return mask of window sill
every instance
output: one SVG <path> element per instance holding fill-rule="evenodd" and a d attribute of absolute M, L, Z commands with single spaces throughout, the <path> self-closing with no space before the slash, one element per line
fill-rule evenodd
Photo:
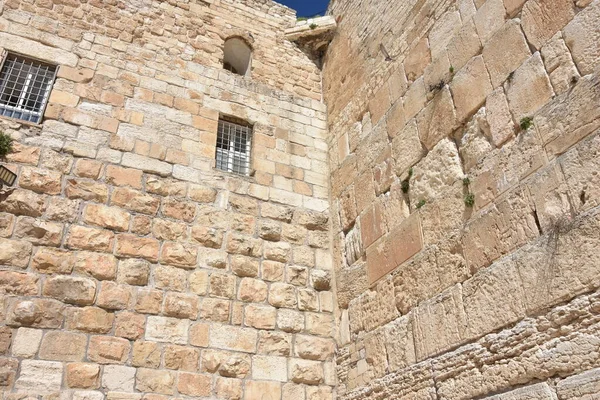
<path fill-rule="evenodd" d="M 43 128 L 43 124 L 38 124 L 27 121 L 21 120 L 20 119 L 3 116 L 0 115 L 0 120 L 5 120 L 11 122 L 17 123 L 30 127 L 38 128 L 42 129 Z"/>

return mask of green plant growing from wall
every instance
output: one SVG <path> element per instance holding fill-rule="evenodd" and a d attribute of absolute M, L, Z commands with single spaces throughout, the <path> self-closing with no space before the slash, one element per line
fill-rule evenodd
<path fill-rule="evenodd" d="M 0 158 L 3 158 L 13 150 L 13 139 L 9 136 L 3 132 L 0 131 Z"/>
<path fill-rule="evenodd" d="M 297 22 L 307 21 L 307 18 L 305 17 L 298 17 L 297 20 Z"/>
<path fill-rule="evenodd" d="M 450 74 L 454 75 L 455 71 L 455 70 L 454 66 L 450 66 L 449 70 Z"/>
<path fill-rule="evenodd" d="M 475 204 L 475 196 L 473 193 L 469 193 L 465 195 L 464 200 L 466 206 L 470 208 L 472 208 Z"/>
<path fill-rule="evenodd" d="M 520 123 L 520 127 L 522 131 L 527 131 L 532 125 L 533 127 L 533 118 L 529 117 L 525 117 L 521 119 Z"/>
<path fill-rule="evenodd" d="M 469 187 L 471 183 L 470 179 L 469 177 L 465 177 L 464 179 L 463 177 L 463 184 L 465 187 Z"/>
<path fill-rule="evenodd" d="M 313 30 L 317 28 L 318 26 L 317 24 L 313 23 L 309 25 L 310 29 Z"/>
<path fill-rule="evenodd" d="M 426 202 L 425 200 L 421 200 L 417 203 L 416 207 L 417 209 L 421 209 L 424 205 L 425 207 Z"/>

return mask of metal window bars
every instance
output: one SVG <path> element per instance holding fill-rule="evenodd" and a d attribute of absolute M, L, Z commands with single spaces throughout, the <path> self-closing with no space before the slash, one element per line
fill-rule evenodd
<path fill-rule="evenodd" d="M 250 155 L 252 135 L 252 127 L 223 119 L 219 119 L 217 136 L 216 157 L 216 168 L 228 172 L 249 176 L 250 166 Z"/>
<path fill-rule="evenodd" d="M 57 71 L 56 66 L 51 65 L 10 53 L 5 58 L 0 74 L 0 116 L 19 119 L 37 124 L 41 122 Z"/>

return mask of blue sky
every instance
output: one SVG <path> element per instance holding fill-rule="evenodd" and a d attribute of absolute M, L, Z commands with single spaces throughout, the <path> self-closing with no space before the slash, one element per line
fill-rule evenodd
<path fill-rule="evenodd" d="M 318 13 L 322 13 L 326 10 L 329 0 L 274 0 L 289 7 L 297 10 L 297 14 L 299 17 L 306 16 L 310 16 L 314 15 Z"/>

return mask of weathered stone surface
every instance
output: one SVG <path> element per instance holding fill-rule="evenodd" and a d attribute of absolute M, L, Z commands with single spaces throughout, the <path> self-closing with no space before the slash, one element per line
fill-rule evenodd
<path fill-rule="evenodd" d="M 521 63 L 530 57 L 531 53 L 521 30 L 519 23 L 514 20 L 508 20 L 501 29 L 497 31 L 484 47 L 483 52 L 483 59 L 490 75 L 493 88 L 497 87 L 509 77 L 509 75 L 519 67 Z M 506 57 L 505 48 L 511 48 L 511 57 Z"/>
<path fill-rule="evenodd" d="M 89 360 L 101 364 L 124 364 L 128 357 L 131 347 L 130 343 L 127 339 L 104 336 L 92 336 L 89 341 L 89 344 L 87 356 Z"/>
<path fill-rule="evenodd" d="M 43 331 L 38 329 L 24 328 L 19 328 L 16 333 L 11 350 L 11 354 L 16 357 L 33 358 L 38 351 L 40 346 L 43 334 Z"/>
<path fill-rule="evenodd" d="M 188 335 L 189 321 L 172 318 L 158 317 L 148 317 L 145 338 L 147 340 L 162 342 L 166 342 L 179 344 L 183 344 L 187 343 Z"/>
<path fill-rule="evenodd" d="M 21 364 L 20 374 L 15 383 L 15 388 L 20 390 L 31 391 L 39 393 L 48 393 L 60 391 L 62 381 L 63 367 L 62 363 L 49 361 L 28 360 L 24 360 Z"/>
<path fill-rule="evenodd" d="M 46 280 L 43 287 L 43 294 L 69 304 L 80 305 L 91 305 L 94 301 L 96 293 L 96 283 L 91 279 L 67 276 L 53 276 Z"/>
<path fill-rule="evenodd" d="M 530 117 L 536 113 L 542 106 L 550 101 L 554 94 L 553 90 L 543 64 L 540 53 L 537 52 L 519 68 L 515 72 L 510 82 L 507 86 L 507 96 L 511 112 L 515 120 L 520 122 L 524 117 Z"/>
<path fill-rule="evenodd" d="M 95 389 L 99 387 L 100 369 L 100 365 L 85 363 L 68 363 L 66 370 L 66 383 L 69 388 L 90 389 Z"/>
<path fill-rule="evenodd" d="M 44 337 L 41 343 L 39 357 L 44 360 L 61 361 L 83 361 L 85 355 L 87 342 L 87 338 L 84 334 L 79 334 L 63 332 L 48 332 Z"/>
<path fill-rule="evenodd" d="M 487 70 L 482 56 L 477 56 L 468 62 L 455 76 L 450 86 L 456 109 L 457 116 L 460 121 L 465 121 L 483 105 L 488 95 L 492 92 L 492 88 Z"/>
<path fill-rule="evenodd" d="M 175 390 L 175 385 L 176 373 L 169 371 L 161 371 L 142 368 L 138 368 L 136 375 L 136 380 L 135 387 L 138 391 L 156 393 L 168 395 L 174 394 Z"/>

